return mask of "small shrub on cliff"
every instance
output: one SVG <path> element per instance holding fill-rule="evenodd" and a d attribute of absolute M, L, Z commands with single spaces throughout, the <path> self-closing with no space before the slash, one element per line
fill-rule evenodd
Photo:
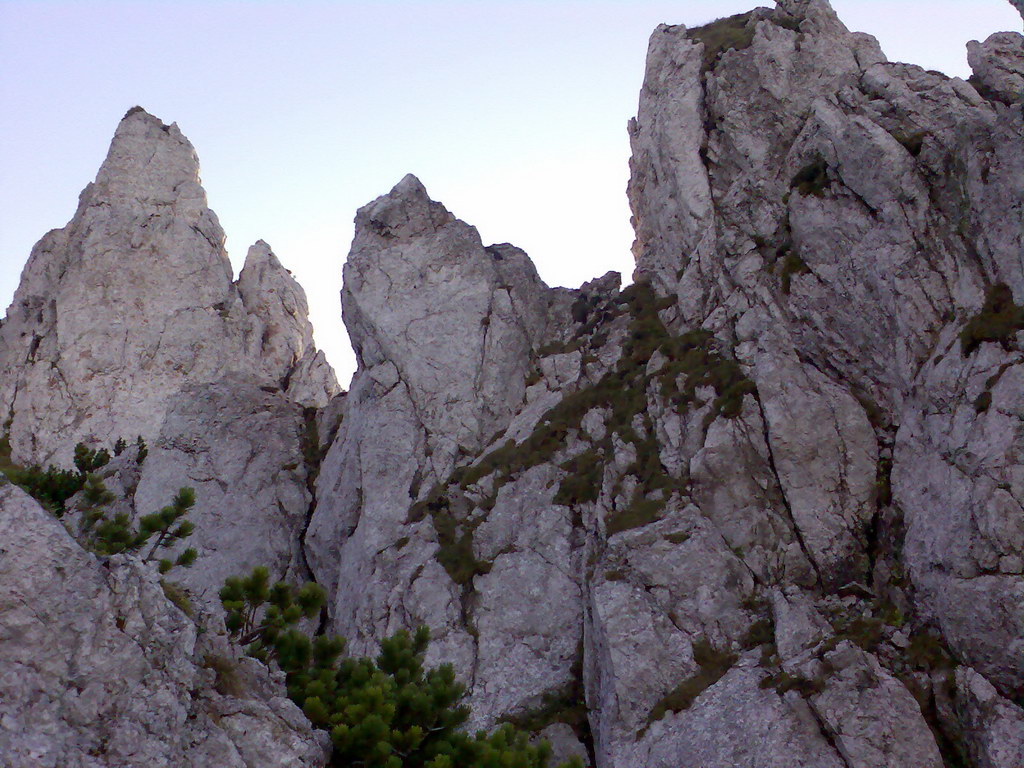
<path fill-rule="evenodd" d="M 111 518 L 103 508 L 115 499 L 95 475 L 90 475 L 83 490 L 82 516 L 82 530 L 90 536 L 90 547 L 99 554 L 140 553 L 149 545 L 149 549 L 142 558 L 143 562 L 150 562 L 179 542 L 190 536 L 194 529 L 193 524 L 184 518 L 195 504 L 195 491 L 191 488 L 180 488 L 171 503 L 156 512 L 142 516 L 136 531 L 126 513 L 117 513 Z M 176 566 L 188 567 L 197 557 L 196 549 L 187 548 L 174 559 L 162 558 L 157 560 L 160 573 L 166 573 Z"/>
<path fill-rule="evenodd" d="M 729 50 L 742 50 L 752 45 L 754 34 L 754 24 L 751 23 L 752 16 L 750 12 L 723 18 L 702 26 L 689 29 L 686 34 L 689 38 L 704 44 L 703 63 L 703 70 L 706 71 L 713 68 L 722 54 Z"/>
<path fill-rule="evenodd" d="M 297 590 L 283 581 L 270 586 L 268 570 L 264 567 L 256 567 L 249 576 L 228 578 L 219 594 L 226 613 L 225 625 L 235 640 L 246 647 L 248 654 L 266 663 L 274 661 L 285 671 L 291 673 L 305 670 L 312 660 L 322 658 L 324 663 L 331 664 L 343 648 L 343 643 L 334 642 L 338 646 L 332 654 L 324 653 L 330 648 L 322 642 L 319 650 L 315 655 L 313 641 L 294 626 L 303 618 L 312 618 L 318 615 L 325 600 L 324 590 L 316 583 L 308 583 Z"/>
<path fill-rule="evenodd" d="M 329 730 L 334 748 L 331 765 L 380 768 L 545 768 L 550 750 L 547 744 L 530 745 L 526 735 L 506 724 L 490 734 L 469 735 L 460 730 L 468 718 L 470 710 L 461 703 L 466 689 L 457 681 L 451 664 L 425 671 L 423 661 L 430 632 L 423 626 L 412 635 L 402 631 L 382 641 L 377 659 L 361 658 L 338 659 L 345 645 L 343 638 L 319 636 L 312 639 L 295 627 L 302 617 L 316 616 L 324 601 L 323 589 L 309 583 L 298 589 L 282 582 L 270 586 L 266 568 L 256 568 L 249 576 L 229 578 L 219 595 L 227 612 L 226 624 L 235 639 L 247 647 L 249 654 L 268 662 L 276 662 L 287 675 L 288 693 L 315 726 Z"/>
<path fill-rule="evenodd" d="M 1017 332 L 1024 329 L 1024 308 L 1015 304 L 1011 290 L 1004 282 L 989 287 L 984 304 L 980 312 L 969 320 L 960 335 L 962 355 L 966 357 L 984 342 L 999 342 L 1005 349 L 1009 349 Z"/>
<path fill-rule="evenodd" d="M 18 466 L 10 461 L 11 451 L 9 436 L 4 436 L 0 441 L 0 464 L 3 468 L 3 472 L 11 482 L 15 483 L 57 516 L 62 517 L 66 510 L 66 502 L 85 486 L 90 474 L 108 463 L 110 458 L 109 453 L 105 449 L 91 450 L 82 443 L 76 445 L 74 451 L 75 470 L 64 469 L 52 465 L 44 469 L 36 465 L 29 467 Z"/>
<path fill-rule="evenodd" d="M 89 449 L 84 443 L 79 443 L 75 446 L 74 453 L 74 463 L 80 474 L 87 475 L 105 466 L 110 460 L 110 453 L 105 449 Z"/>

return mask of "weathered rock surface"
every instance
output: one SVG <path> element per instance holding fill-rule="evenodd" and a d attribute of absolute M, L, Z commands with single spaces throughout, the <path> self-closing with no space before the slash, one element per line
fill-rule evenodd
<path fill-rule="evenodd" d="M 194 565 L 175 574 L 178 581 L 213 601 L 226 578 L 265 565 L 274 577 L 301 583 L 309 578 L 301 543 L 312 501 L 309 456 L 316 454 L 303 409 L 279 391 L 264 391 L 256 380 L 231 373 L 215 383 L 189 385 L 171 399 L 160 433 L 152 443 L 131 497 L 136 515 L 161 509 L 183 485 L 196 489 L 197 504 L 189 517 L 196 531 L 181 545 L 195 548 L 199 555 Z"/>
<path fill-rule="evenodd" d="M 363 633 L 379 639 L 379 631 L 435 614 L 436 601 L 447 602 L 441 594 L 431 597 L 432 609 L 424 610 L 415 606 L 416 589 L 405 582 L 410 572 L 420 572 L 424 559 L 443 580 L 443 572 L 431 556 L 432 542 L 417 540 L 401 553 L 392 547 L 405 533 L 408 507 L 452 471 L 457 457 L 475 454 L 509 422 L 525 391 L 524 380 L 532 349 L 540 345 L 551 301 L 532 264 L 521 251 L 510 246 L 484 247 L 475 229 L 458 220 L 430 198 L 418 180 L 408 175 L 390 193 L 359 210 L 352 251 L 345 267 L 344 315 L 360 366 L 346 399 L 340 430 L 324 461 L 316 489 L 320 502 L 307 535 L 308 558 L 319 581 L 333 587 L 346 608 L 336 612 L 336 628 L 362 648 Z M 448 595 L 446 610 L 458 614 L 454 595 Z M 435 584 L 424 590 L 438 592 Z"/>
<path fill-rule="evenodd" d="M 1024 479 L 1021 469 L 1024 402 L 1024 116 L 1020 109 L 1024 37 L 1002 32 L 969 46 L 970 82 L 886 60 L 874 38 L 847 30 L 825 0 L 784 0 L 701 28 L 661 26 L 652 37 L 637 118 L 629 124 L 637 284 L 622 290 L 614 273 L 572 290 L 545 287 L 525 254 L 511 245 L 487 246 L 410 176 L 358 212 L 341 303 L 360 367 L 343 397 L 313 345 L 303 295 L 264 243 L 253 247 L 237 283 L 231 283 L 217 226 L 196 185 L 194 155 L 175 129 L 139 112 L 125 118 L 103 171 L 68 228 L 47 236 L 37 248 L 0 339 L 0 392 L 12 405 L 15 458 L 66 455 L 74 438 L 146 434 L 151 454 L 142 465 L 115 459 L 110 477 L 135 515 L 162 504 L 184 483 L 199 488 L 194 543 L 202 553 L 187 582 L 208 596 L 225 576 L 262 562 L 292 580 L 310 573 L 329 590 L 329 625 L 360 655 L 395 630 L 425 624 L 433 631 L 428 663 L 452 662 L 469 689 L 473 729 L 510 721 L 554 738 L 560 755 L 583 754 L 598 768 L 702 766 L 867 768 L 1016 767 L 1024 746 Z M 100 305 L 117 321 L 101 327 L 79 283 L 96 286 L 125 252 L 148 274 L 158 253 L 189 301 L 117 274 Z M 114 298 L 142 295 L 138 339 Z"/>
<path fill-rule="evenodd" d="M 1024 99 L 1024 38 L 1018 33 L 1010 32 L 994 33 L 982 43 L 975 41 L 968 42 L 968 60 L 978 82 L 990 94 L 1005 101 L 1010 104 L 1019 103 Z"/>
<path fill-rule="evenodd" d="M 65 228 L 48 233 L 34 249 L 0 333 L 0 400 L 7 416 L 14 458 L 25 463 L 70 462 L 70 451 L 78 440 L 108 445 L 118 438 L 156 437 L 170 398 L 186 384 L 213 382 L 229 371 L 246 372 L 312 406 L 322 406 L 338 389 L 332 372 L 313 346 L 303 292 L 262 242 L 251 249 L 238 283 L 234 285 L 218 219 L 206 205 L 194 149 L 180 131 L 135 107 L 122 119 L 96 181 L 83 190 L 75 216 Z"/>
<path fill-rule="evenodd" d="M 155 572 L 128 558 L 100 559 L 82 550 L 54 517 L 9 483 L 0 488 L 0 757 L 10 768 L 97 768 L 101 766 L 226 766 L 252 768 L 325 765 L 325 747 L 300 712 L 284 695 L 284 686 L 255 661 L 242 657 L 212 631 L 200 635 L 195 624 L 165 597 Z"/>
<path fill-rule="evenodd" d="M 184 485 L 197 489 L 197 504 L 191 517 L 198 529 L 190 543 L 200 551 L 198 562 L 183 579 L 199 593 L 213 600 L 225 577 L 265 564 L 276 578 L 305 579 L 308 575 L 300 542 L 312 501 L 310 476 L 319 450 L 303 451 L 309 423 L 338 391 L 333 372 L 313 343 L 304 291 L 262 240 L 251 247 L 236 283 L 223 247 L 224 235 L 200 187 L 196 154 L 176 125 L 167 125 L 138 108 L 123 118 L 95 182 L 83 191 L 75 218 L 63 229 L 49 233 L 35 248 L 0 333 L 0 387 L 14 461 L 25 464 L 68 463 L 76 442 L 110 448 L 119 437 L 131 442 L 140 435 L 150 444 L 151 456 L 127 481 L 126 511 L 133 517 L 160 509 Z"/>
<path fill-rule="evenodd" d="M 998 695 L 994 687 L 983 677 L 969 668 L 964 667 L 957 670 L 956 679 L 958 700 L 965 740 L 969 746 L 969 754 L 977 768 L 1009 768 L 1024 764 L 1024 711 Z"/>
<path fill-rule="evenodd" d="M 1021 694 L 1022 519 L 1016 498 L 1018 357 L 1013 333 L 976 344 L 959 336 L 998 283 L 1022 300 L 1022 116 L 1013 103 L 1019 35 L 1003 33 L 971 46 L 972 84 L 886 59 L 872 37 L 847 31 L 825 0 L 785 0 L 705 28 L 661 27 L 653 34 L 638 117 L 630 126 L 637 279 L 655 289 L 600 283 L 556 294 L 534 280 L 506 277 L 514 320 L 488 321 L 504 338 L 501 357 L 487 358 L 489 331 L 478 330 L 495 293 L 489 264 L 474 232 L 427 198 L 413 178 L 360 211 L 342 305 L 361 361 L 341 429 L 325 460 L 307 544 L 314 573 L 334 590 L 332 623 L 364 649 L 395 628 L 426 622 L 434 631 L 433 658 L 453 661 L 471 687 L 476 726 L 508 719 L 535 727 L 571 727 L 598 766 L 675 765 L 938 766 L 973 747 L 960 740 L 965 715 L 945 682 L 962 663 L 1006 701 Z M 1008 711 L 973 706 L 975 745 L 1001 739 Z"/>

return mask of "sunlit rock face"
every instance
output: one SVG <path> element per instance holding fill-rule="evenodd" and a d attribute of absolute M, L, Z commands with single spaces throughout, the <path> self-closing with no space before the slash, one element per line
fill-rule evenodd
<path fill-rule="evenodd" d="M 471 689 L 475 723 L 567 724 L 590 759 L 600 766 L 745 765 L 938 766 L 960 754 L 1013 755 L 1024 739 L 1006 714 L 1023 687 L 1020 649 L 1024 617 L 1017 448 L 1020 438 L 1015 326 L 996 338 L 983 317 L 1024 299 L 1021 112 L 1015 94 L 1021 36 L 1005 32 L 971 45 L 971 83 L 886 60 L 874 38 L 849 31 L 824 0 L 794 0 L 697 29 L 662 26 L 652 36 L 638 114 L 630 127 L 637 286 L 621 291 L 613 277 L 573 291 L 552 292 L 533 278 L 494 277 L 509 263 L 427 196 L 412 177 L 360 212 L 343 295 L 344 314 L 361 362 L 340 429 L 319 476 L 317 508 L 305 542 L 314 573 L 333 590 L 331 624 L 366 648 L 397 628 L 426 622 L 434 631 L 433 658 L 453 660 Z M 493 333 L 503 339 L 498 356 L 487 351 Z"/>
<path fill-rule="evenodd" d="M 206 209 L 191 148 L 176 130 L 139 111 L 125 117 L 97 183 L 87 188 L 74 221 L 37 245 L 0 337 L 0 381 L 16 460 L 67 458 L 75 441 L 145 436 L 151 447 L 143 462 L 130 449 L 108 465 L 107 481 L 131 516 L 151 511 L 182 485 L 195 486 L 198 562 L 181 579 L 194 595 L 212 596 L 225 575 L 263 564 L 293 582 L 312 576 L 329 591 L 325 629 L 347 636 L 351 653 L 370 653 L 393 631 L 425 624 L 433 631 L 427 663 L 451 662 L 469 690 L 472 729 L 510 721 L 553 740 L 557 754 L 603 768 L 768 767 L 1019 768 L 1024 752 L 1024 421 L 1024 209 L 1023 37 L 1006 31 L 969 45 L 970 81 L 887 61 L 873 37 L 848 31 L 825 0 L 782 1 L 705 27 L 661 26 L 652 35 L 637 117 L 629 125 L 636 273 L 627 288 L 613 272 L 573 290 L 545 286 L 526 254 L 509 244 L 487 245 L 411 176 L 358 211 L 352 248 L 344 268 L 343 315 L 360 366 L 344 396 L 312 341 L 302 292 L 263 242 L 256 245 L 233 283 L 214 216 Z M 1 489 L 0 573 L 50 573 L 49 548 L 82 573 L 114 568 L 120 609 L 161 616 L 169 609 L 140 565 L 89 556 L 52 521 L 38 524 L 46 546 L 25 545 L 16 520 L 44 514 L 23 495 Z M 45 691 L 32 744 L 55 745 L 61 728 L 88 745 L 106 733 L 56 708 L 64 678 L 48 671 L 31 690 Z M 305 723 L 275 703 L 271 680 L 252 706 L 289 722 L 272 733 L 284 764 L 318 764 Z M 106 592 L 91 588 L 71 613 L 110 630 Z M 26 587 L 4 603 L 0 586 L 0 626 L 22 626 Z M 166 651 L 187 677 L 196 665 L 188 623 L 179 623 L 186 650 Z M 24 660 L 28 634 L 0 634 L 0 654 Z M 27 687 L 0 672 L 0 701 L 23 701 Z M 206 713 L 201 685 L 167 712 Z M 170 640 L 132 634 L 141 658 L 173 646 Z M 210 726 L 210 743 L 252 746 Z M 7 545 L 29 552 L 4 571 Z M 9 749 L 36 749 L 7 729 Z M 128 675 L 125 691 L 152 683 Z M 78 498 L 65 522 L 74 534 Z"/>
<path fill-rule="evenodd" d="M 76 214 L 65 228 L 48 233 L 33 251 L 0 334 L 0 392 L 14 461 L 68 466 L 76 442 L 110 450 L 119 438 L 133 446 L 139 436 L 149 444 L 149 458 L 120 483 L 128 512 L 135 517 L 160 509 L 184 485 L 197 490 L 196 535 L 189 542 L 200 554 L 185 580 L 212 603 L 225 577 L 263 563 L 276 576 L 300 580 L 308 576 L 300 543 L 311 505 L 311 467 L 303 447 L 312 413 L 339 392 L 332 370 L 313 343 L 304 292 L 264 241 L 252 245 L 236 282 L 223 245 L 224 235 L 200 185 L 197 155 L 180 130 L 135 107 L 122 119 L 96 180 L 83 191 Z"/>
<path fill-rule="evenodd" d="M 119 438 L 156 437 L 170 398 L 187 384 L 216 381 L 229 371 L 245 372 L 262 384 L 288 391 L 304 405 L 321 406 L 338 390 L 331 370 L 313 344 L 304 293 L 262 241 L 251 248 L 238 283 L 233 283 L 222 230 L 200 184 L 198 160 L 191 145 L 178 129 L 135 107 L 123 118 L 95 181 L 84 189 L 75 215 L 65 228 L 48 233 L 34 248 L 0 333 L 0 391 L 15 459 L 25 462 L 70 462 L 71 449 L 78 440 L 105 445 Z"/>

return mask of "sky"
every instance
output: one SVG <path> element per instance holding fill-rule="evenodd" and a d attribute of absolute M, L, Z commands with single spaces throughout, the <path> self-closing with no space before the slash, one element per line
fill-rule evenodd
<path fill-rule="evenodd" d="M 0 305 L 8 306 L 31 247 L 48 230 L 63 226 L 73 215 L 80 190 L 94 178 L 120 117 L 135 104 L 180 127 L 197 149 L 210 206 L 219 216 L 236 273 L 250 244 L 264 238 L 307 291 L 316 338 L 345 385 L 356 366 L 340 317 L 341 277 L 356 208 L 385 193 L 409 171 L 418 175 L 432 197 L 479 230 L 485 243 L 510 242 L 528 251 L 546 283 L 573 287 L 613 269 L 628 278 L 633 266 L 626 186 L 629 151 L 626 123 L 635 113 L 649 34 L 659 22 L 694 26 L 756 6 L 758 0 L 557 0 L 514 2 L 421 0 L 245 2 L 192 1 L 66 2 L 0 0 Z M 890 60 L 906 61 L 966 78 L 965 43 L 1001 30 L 1021 30 L 1021 16 L 1004 0 L 832 0 L 848 27 L 876 35 Z"/>

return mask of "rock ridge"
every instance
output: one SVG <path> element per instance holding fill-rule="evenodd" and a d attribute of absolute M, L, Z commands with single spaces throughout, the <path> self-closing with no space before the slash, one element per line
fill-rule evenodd
<path fill-rule="evenodd" d="M 614 272 L 573 289 L 547 287 L 525 253 L 511 244 L 488 245 L 410 175 L 357 212 L 342 294 L 343 317 L 358 358 L 350 392 L 341 394 L 313 341 L 303 293 L 264 242 L 255 243 L 234 283 L 218 226 L 199 185 L 195 153 L 176 127 L 131 110 L 72 222 L 37 245 L 0 336 L 0 396 L 9 404 L 15 458 L 60 457 L 68 441 L 137 428 L 152 444 L 146 461 L 115 457 L 105 475 L 136 515 L 162 503 L 184 478 L 197 488 L 197 563 L 185 582 L 200 603 L 228 575 L 262 563 L 290 581 L 313 577 L 329 591 L 326 627 L 348 638 L 350 653 L 372 653 L 396 629 L 430 626 L 429 664 L 452 662 L 469 691 L 473 729 L 511 722 L 553 739 L 559 756 L 578 755 L 597 768 L 704 766 L 876 768 L 1019 768 L 1024 750 L 1024 476 L 1020 471 L 1024 431 L 1024 225 L 1024 36 L 1004 31 L 967 46 L 974 75 L 967 81 L 887 60 L 874 38 L 848 30 L 826 0 L 786 0 L 698 27 L 660 25 L 653 33 L 631 143 L 629 198 L 636 232 L 634 284 L 623 288 Z M 0 611 L 37 633 L 22 598 L 35 582 L 55 585 L 68 615 L 93 623 L 118 652 L 139 611 L 152 618 L 128 659 L 128 687 L 166 686 L 171 720 L 186 712 L 188 745 L 148 732 L 147 712 L 126 704 L 115 721 L 144 736 L 148 756 L 182 748 L 192 761 L 270 748 L 290 765 L 323 762 L 316 739 L 263 672 L 244 706 L 196 669 L 202 641 L 131 561 L 103 561 L 81 551 L 60 526 L 20 492 L 3 485 L 0 498 Z M 62 749 L 79 761 L 107 731 L 81 723 L 44 695 L 32 725 L 0 717 L 7 750 Z M 78 648 L 74 628 L 63 627 L 37 684 L 0 677 L 15 697 L 62 687 L 61 649 Z M 73 593 L 50 551 L 86 575 L 87 596 Z M 245 708 L 254 728 L 220 724 L 208 712 Z M 25 654 L 24 637 L 0 634 L 0 654 Z M 173 664 L 150 675 L 148 649 L 167 653 Z M 152 284 L 125 276 L 142 265 L 160 273 Z M 163 280 L 174 280 L 192 294 L 164 296 Z M 138 320 L 118 307 L 126 296 L 139 301 Z M 84 690 L 101 675 L 83 671 Z"/>

